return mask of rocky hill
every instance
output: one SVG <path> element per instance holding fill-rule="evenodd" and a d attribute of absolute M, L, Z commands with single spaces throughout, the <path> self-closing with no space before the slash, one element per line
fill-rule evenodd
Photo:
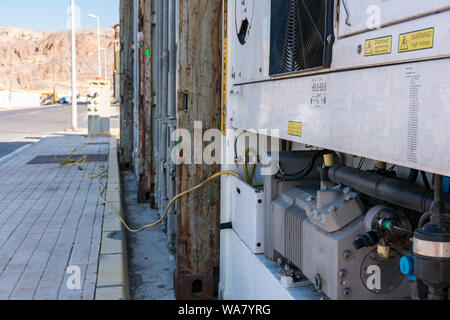
<path fill-rule="evenodd" d="M 16 90 L 67 90 L 71 85 L 71 44 L 70 31 L 47 32 L 24 29 L 0 27 L 0 71 L 0 88 Z M 95 79 L 97 75 L 97 30 L 78 30 L 77 35 L 77 60 L 78 68 L 77 72 L 79 89 L 87 87 L 87 80 Z M 114 53 L 114 30 L 101 30 L 101 46 L 107 50 L 108 81 L 112 76 Z M 101 52 L 102 72 L 104 77 L 104 51 Z"/>

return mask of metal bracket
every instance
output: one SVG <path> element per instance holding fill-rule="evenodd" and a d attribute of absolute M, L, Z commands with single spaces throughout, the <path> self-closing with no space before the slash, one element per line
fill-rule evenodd
<path fill-rule="evenodd" d="M 346 25 L 351 26 L 353 25 L 350 22 L 350 14 L 346 3 L 345 0 L 341 0 L 343 4 L 343 6 L 347 16 L 346 21 L 345 20 Z"/>

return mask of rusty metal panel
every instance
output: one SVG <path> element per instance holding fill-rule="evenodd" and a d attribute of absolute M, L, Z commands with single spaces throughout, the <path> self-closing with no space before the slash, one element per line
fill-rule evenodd
<path fill-rule="evenodd" d="M 121 36 L 120 69 L 121 102 L 120 111 L 121 120 L 120 123 L 120 162 L 125 168 L 129 168 L 132 161 L 133 149 L 133 91 L 134 93 L 133 84 L 134 75 L 133 66 L 133 43 L 134 39 L 133 34 L 133 0 L 120 0 L 120 20 Z"/>
<path fill-rule="evenodd" d="M 144 23 L 145 27 L 144 32 L 144 46 L 145 54 L 144 58 L 145 72 L 145 80 L 144 97 L 146 108 L 146 115 L 145 119 L 146 123 L 146 133 L 145 138 L 146 148 L 144 176 L 145 180 L 146 199 L 154 208 L 155 204 L 155 172 L 153 160 L 153 134 L 154 130 L 153 123 L 153 117 L 155 106 L 154 95 L 154 78 L 153 57 L 154 25 L 153 17 L 154 13 L 154 0 L 146 0 L 146 5 L 144 15 Z"/>
<path fill-rule="evenodd" d="M 140 50 L 140 61 L 139 65 L 140 73 L 140 95 L 141 97 L 139 113 L 140 129 L 140 144 L 139 149 L 140 171 L 139 180 L 138 201 L 142 203 L 147 202 L 154 204 L 154 192 L 155 187 L 154 180 L 154 173 L 152 157 L 153 145 L 152 110 L 154 105 L 153 82 L 152 74 L 153 70 L 152 65 L 153 61 L 151 52 L 153 47 L 152 43 L 153 39 L 152 37 L 153 25 L 152 16 L 153 12 L 152 5 L 152 0 L 140 0 L 140 8 L 139 12 L 140 16 L 140 30 L 143 34 Z"/>
<path fill-rule="evenodd" d="M 144 98 L 145 77 L 144 54 L 144 42 L 143 38 L 144 32 L 144 20 L 145 0 L 138 0 L 138 39 L 139 39 L 138 46 L 138 69 L 139 73 L 138 100 L 138 133 L 139 137 L 138 142 L 138 150 L 136 162 L 137 163 L 136 174 L 138 181 L 138 202 L 145 202 L 145 193 L 146 193 L 144 181 L 144 165 L 146 152 L 145 133 L 146 129 L 145 112 L 146 108 Z"/>
<path fill-rule="evenodd" d="M 177 120 L 178 128 L 188 129 L 194 137 L 194 121 L 202 121 L 204 129 L 216 128 L 220 131 L 221 125 L 221 38 L 222 0 L 178 0 L 178 31 L 179 35 L 177 84 L 178 96 L 184 96 L 184 101 L 178 101 Z M 219 219 L 220 215 L 220 181 L 216 181 L 203 188 L 179 200 L 177 206 L 177 263 L 175 275 L 175 295 L 177 299 L 213 299 L 217 288 L 217 272 L 219 265 L 220 235 Z M 177 188 L 178 192 L 186 190 L 196 185 L 220 170 L 220 165 L 192 165 L 184 164 L 177 167 Z"/>
<path fill-rule="evenodd" d="M 134 78 L 133 87 L 134 91 L 133 100 L 133 143 L 132 168 L 134 173 L 136 177 L 139 177 L 139 170 L 140 166 L 139 161 L 139 150 L 140 136 L 139 129 L 140 125 L 139 118 L 139 113 L 140 99 L 139 90 L 140 86 L 139 57 L 140 38 L 141 38 L 139 31 L 139 4 L 140 0 L 133 0 L 133 35 L 134 39 L 133 46 L 134 61 L 133 65 L 134 71 Z"/>

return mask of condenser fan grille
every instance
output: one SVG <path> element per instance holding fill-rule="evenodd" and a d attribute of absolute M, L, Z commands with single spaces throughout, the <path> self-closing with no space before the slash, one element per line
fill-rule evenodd
<path fill-rule="evenodd" d="M 331 0 L 272 0 L 271 17 L 271 45 L 270 68 L 270 75 L 277 75 L 301 71 L 328 66 L 331 62 L 331 46 L 327 40 L 327 36 L 332 33 L 332 17 L 333 5 Z"/>

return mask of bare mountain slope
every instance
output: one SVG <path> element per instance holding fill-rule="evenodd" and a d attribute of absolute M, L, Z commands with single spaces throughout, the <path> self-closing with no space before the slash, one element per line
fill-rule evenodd
<path fill-rule="evenodd" d="M 0 71 L 0 88 L 16 90 L 50 90 L 54 88 L 60 90 L 68 89 L 71 84 L 71 44 L 70 31 L 47 32 L 24 29 L 0 27 Z M 84 89 L 87 85 L 87 80 L 95 79 L 97 75 L 97 30 L 78 30 L 77 39 L 78 86 Z M 113 41 L 114 37 L 114 30 L 101 30 L 101 46 L 107 49 L 108 80 L 111 80 L 113 67 L 114 51 Z M 104 54 L 102 51 L 101 58 L 102 75 L 104 79 Z"/>

